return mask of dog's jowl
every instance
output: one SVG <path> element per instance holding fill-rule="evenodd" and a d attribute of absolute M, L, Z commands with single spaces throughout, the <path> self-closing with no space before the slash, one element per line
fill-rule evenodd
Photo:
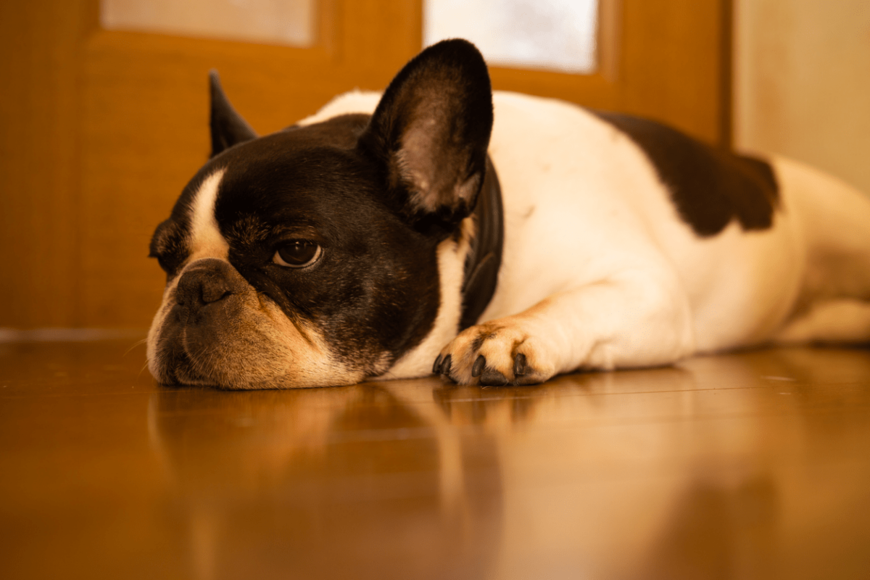
<path fill-rule="evenodd" d="M 465 41 L 452 39 L 426 49 L 401 70 L 383 94 L 353 92 L 336 98 L 317 114 L 275 134 L 259 137 L 231 107 L 212 75 L 211 157 L 184 189 L 169 218 L 157 227 L 150 249 L 168 275 L 166 289 L 147 340 L 150 370 L 160 382 L 238 389 L 308 387 L 347 384 L 375 377 L 394 378 L 440 374 L 457 382 L 493 385 L 538 383 L 565 372 L 668 364 L 696 353 L 781 342 L 865 342 L 870 340 L 870 200 L 834 179 L 785 159 L 760 159 L 723 153 L 657 123 L 612 113 L 592 112 L 563 102 L 491 90 L 486 65 L 477 50 Z"/>

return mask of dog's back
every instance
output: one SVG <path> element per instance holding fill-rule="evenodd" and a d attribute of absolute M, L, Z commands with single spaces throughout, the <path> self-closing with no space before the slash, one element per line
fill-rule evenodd
<path fill-rule="evenodd" d="M 552 251 L 524 256 L 528 264 L 512 267 L 508 258 L 504 276 L 516 275 L 516 280 L 504 286 L 539 289 L 542 295 L 497 296 L 484 318 L 495 318 L 527 308 L 544 297 L 574 284 L 593 282 L 637 260 L 646 267 L 660 259 L 651 255 L 661 251 L 676 271 L 691 309 L 696 350 L 712 351 L 761 343 L 771 340 L 870 340 L 870 211 L 870 199 L 829 175 L 787 159 L 774 158 L 769 162 L 777 191 L 770 226 L 746 227 L 735 215 L 719 233 L 699 232 L 673 200 L 673 185 L 662 178 L 649 152 L 628 135 L 602 117 L 569 104 L 521 95 L 495 93 L 496 120 L 490 149 L 506 188 L 505 201 L 508 222 L 538 222 L 538 227 L 507 228 L 506 255 L 523 255 L 511 248 L 532 243 Z M 539 276 L 552 277 L 546 288 L 521 282 L 531 269 Z M 581 267 L 586 274 L 585 281 L 575 278 Z M 511 240 L 511 233 L 519 231 L 524 238 Z"/>

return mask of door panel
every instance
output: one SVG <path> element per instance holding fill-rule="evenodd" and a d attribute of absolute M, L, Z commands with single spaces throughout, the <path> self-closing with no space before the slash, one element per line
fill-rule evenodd
<path fill-rule="evenodd" d="M 711 143 L 728 145 L 730 97 L 729 53 L 730 47 L 730 1 L 662 0 L 602 0 L 600 7 L 600 23 L 599 37 L 601 60 L 600 72 L 592 75 L 576 75 L 495 68 L 491 72 L 495 88 L 552 96 L 579 103 L 585 106 L 638 114 L 667 122 Z"/>
<path fill-rule="evenodd" d="M 355 87 L 381 90 L 399 68 L 421 48 L 423 10 L 419 0 L 319 0 L 317 42 L 309 49 L 103 30 L 98 26 L 98 0 L 33 0 L 0 5 L 0 69 L 9 89 L 0 92 L 0 120 L 3 124 L 0 205 L 2 263 L 9 273 L 0 284 L 0 327 L 146 327 L 160 299 L 164 277 L 154 261 L 146 259 L 148 241 L 156 224 L 166 217 L 179 191 L 209 155 L 207 72 L 218 68 L 226 90 L 236 107 L 261 134 L 275 131 L 314 111 L 336 94 Z M 493 68 L 493 87 L 563 98 L 593 107 L 624 110 L 663 119 L 713 143 L 727 142 L 728 78 L 723 49 L 729 36 L 724 0 L 699 3 L 688 0 L 602 0 L 602 68 L 599 74 L 587 76 Z"/>
<path fill-rule="evenodd" d="M 82 1 L 76 0 L 47 0 L 40 2 L 0 2 L 0 77 L 4 85 L 0 92 L 0 266 L 0 327 L 73 326 L 81 322 L 76 316 L 78 270 L 78 186 L 80 153 L 78 123 L 79 92 L 77 71 L 84 16 Z"/>

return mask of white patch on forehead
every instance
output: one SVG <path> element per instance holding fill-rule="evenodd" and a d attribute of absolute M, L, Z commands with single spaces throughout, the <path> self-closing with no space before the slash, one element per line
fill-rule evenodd
<path fill-rule="evenodd" d="M 190 262 L 203 258 L 210 257 L 226 260 L 228 256 L 229 245 L 220 232 L 214 215 L 216 199 L 219 187 L 226 170 L 225 167 L 212 174 L 204 180 L 196 194 L 192 203 L 191 225 L 189 242 L 190 246 Z"/>

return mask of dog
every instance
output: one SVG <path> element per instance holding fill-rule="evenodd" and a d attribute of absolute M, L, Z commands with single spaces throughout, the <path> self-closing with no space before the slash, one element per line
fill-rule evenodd
<path fill-rule="evenodd" d="M 167 275 L 164 296 L 147 338 L 149 369 L 160 383 L 239 389 L 314 387 L 351 384 L 374 378 L 409 378 L 437 374 L 460 384 L 521 385 L 541 383 L 560 373 L 668 365 L 695 354 L 779 343 L 812 342 L 862 343 L 870 340 L 870 200 L 852 188 L 815 170 L 785 159 L 765 159 L 722 152 L 659 123 L 538 97 L 492 91 L 485 61 L 473 44 L 456 38 L 427 47 L 400 71 L 383 94 L 354 92 L 337 97 L 318 113 L 278 133 L 259 138 L 226 99 L 215 72 L 211 76 L 211 157 L 186 186 L 168 218 L 156 228 L 149 249 Z"/>

